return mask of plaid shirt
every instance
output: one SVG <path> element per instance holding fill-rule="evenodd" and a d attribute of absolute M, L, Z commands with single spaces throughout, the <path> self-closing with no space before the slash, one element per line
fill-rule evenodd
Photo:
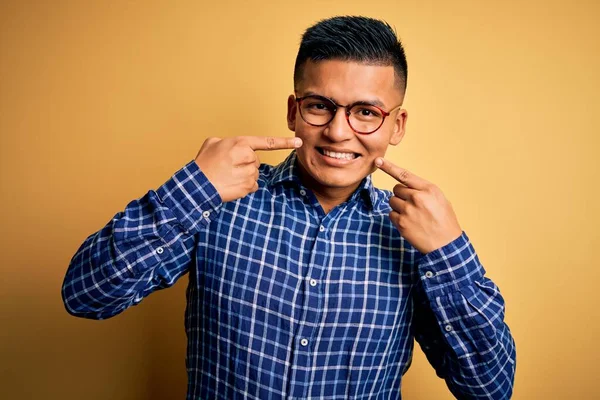
<path fill-rule="evenodd" d="M 440 377 L 444 378 L 453 394 L 459 398 L 507 399 L 511 396 L 515 369 L 515 346 L 508 327 L 503 321 L 505 304 L 495 284 L 487 278 L 466 233 L 449 244 L 424 256 L 403 238 L 388 219 L 390 192 L 373 188 L 370 175 L 347 201 L 325 214 L 313 193 L 299 182 L 295 152 L 277 167 L 261 165 L 258 192 L 225 204 L 193 160 L 159 188 L 132 202 L 101 230 L 87 238 L 73 258 L 66 275 L 62 293 L 67 310 L 73 315 L 97 319 L 109 318 L 138 303 L 153 291 L 171 286 L 180 277 L 189 271 L 185 325 L 187 336 L 188 399 L 400 399 L 401 378 L 410 365 L 415 338 Z"/>

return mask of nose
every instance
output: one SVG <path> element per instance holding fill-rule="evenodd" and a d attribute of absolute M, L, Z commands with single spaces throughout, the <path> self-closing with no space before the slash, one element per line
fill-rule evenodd
<path fill-rule="evenodd" d="M 327 137 L 333 142 L 341 142 L 350 139 L 354 137 L 354 132 L 349 125 L 346 116 L 346 109 L 341 107 L 336 110 L 334 117 L 326 127 L 323 134 Z"/>

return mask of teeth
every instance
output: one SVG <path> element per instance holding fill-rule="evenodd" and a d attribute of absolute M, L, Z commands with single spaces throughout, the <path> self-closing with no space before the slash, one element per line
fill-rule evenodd
<path fill-rule="evenodd" d="M 348 153 L 334 152 L 323 149 L 323 152 L 326 156 L 338 159 L 346 159 L 350 160 L 355 158 L 355 157 L 354 153 Z"/>

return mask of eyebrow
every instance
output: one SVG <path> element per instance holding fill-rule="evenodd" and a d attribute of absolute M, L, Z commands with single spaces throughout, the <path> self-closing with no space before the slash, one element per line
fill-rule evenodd
<path fill-rule="evenodd" d="M 387 108 L 386 107 L 384 103 L 375 97 L 374 99 L 366 100 L 359 100 L 348 104 L 348 106 L 360 104 L 377 106 L 383 109 Z M 306 91 L 303 96 L 307 96 L 311 95 L 324 97 L 332 100 L 336 103 L 339 104 L 339 102 L 334 98 L 322 95 L 322 94 L 310 91 Z"/>

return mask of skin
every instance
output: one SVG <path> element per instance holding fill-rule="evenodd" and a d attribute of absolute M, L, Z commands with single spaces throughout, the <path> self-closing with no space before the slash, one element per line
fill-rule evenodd
<path fill-rule="evenodd" d="M 369 135 L 356 134 L 347 123 L 342 107 L 327 126 L 315 127 L 304 122 L 298 111 L 295 95 L 288 97 L 288 128 L 295 132 L 296 138 L 246 136 L 221 139 L 212 137 L 205 141 L 197 155 L 195 161 L 219 194 L 223 202 L 233 201 L 258 190 L 258 183 L 260 161 L 256 152 L 283 149 L 296 149 L 299 163 L 300 175 L 304 185 L 312 190 L 326 213 L 349 198 L 364 178 L 378 168 L 399 181 L 390 200 L 391 211 L 389 217 L 404 238 L 418 250 L 425 254 L 443 246 L 458 238 L 462 233 L 452 206 L 438 187 L 403 168 L 396 166 L 383 158 L 389 145 L 398 145 L 404 136 L 407 116 L 406 110 L 401 109 L 388 116 L 380 129 Z M 361 101 L 377 101 L 383 110 L 390 110 L 403 103 L 403 95 L 396 85 L 393 67 L 369 65 L 359 63 L 330 60 L 317 63 L 307 62 L 304 69 L 304 76 L 296 90 L 299 97 L 309 94 L 317 94 L 331 98 L 339 104 L 346 105 Z M 360 156 L 352 160 L 335 160 L 325 156 L 318 150 L 324 148 L 332 151 L 356 153 Z"/>
<path fill-rule="evenodd" d="M 393 190 L 394 194 L 390 200 L 390 219 L 405 239 L 421 252 L 426 254 L 451 242 L 463 233 L 450 203 L 438 187 L 403 168 L 396 166 L 383 158 L 389 145 L 398 145 L 404 136 L 408 111 L 401 109 L 388 116 L 380 129 L 369 135 L 356 134 L 347 123 L 343 108 L 338 110 L 333 120 L 327 126 L 317 127 L 307 124 L 300 115 L 294 95 L 289 95 L 287 118 L 289 128 L 303 141 L 303 147 L 296 149 L 302 183 L 313 190 L 323 209 L 326 213 L 349 198 L 364 178 L 378 168 L 399 181 Z M 328 60 L 316 63 L 309 61 L 305 64 L 303 78 L 296 89 L 296 96 L 301 97 L 311 94 L 316 94 L 331 98 L 338 104 L 345 105 L 360 101 L 379 101 L 383 110 L 390 110 L 403 102 L 403 95 L 396 84 L 393 66 L 382 66 L 336 60 Z M 355 160 L 334 160 L 322 154 L 319 149 L 360 154 Z"/>
<path fill-rule="evenodd" d="M 446 198 L 441 190 L 434 184 L 382 158 L 377 158 L 375 162 L 376 166 L 399 182 L 393 189 L 394 196 L 390 198 L 391 211 L 389 217 L 402 236 L 418 250 L 424 254 L 428 253 L 442 247 L 456 239 L 463 233 L 451 204 Z"/>
<path fill-rule="evenodd" d="M 242 136 L 222 139 L 218 138 L 209 138 L 204 142 L 195 159 L 196 163 L 218 192 L 223 202 L 229 202 L 243 197 L 258 190 L 258 182 L 260 161 L 256 151 L 261 150 L 265 151 L 296 148 L 302 146 L 302 141 L 297 138 Z"/>
<path fill-rule="evenodd" d="M 375 170 L 374 160 L 385 155 L 388 145 L 398 145 L 404 136 L 407 116 L 407 111 L 403 109 L 396 111 L 386 118 L 383 125 L 376 132 L 366 135 L 356 134 L 348 124 L 343 109 L 339 109 L 334 118 L 328 125 L 321 127 L 312 126 L 306 123 L 300 115 L 294 95 L 288 97 L 288 109 L 287 116 L 288 126 L 305 144 L 297 150 L 301 178 L 305 186 L 311 188 L 326 213 L 349 198 L 364 178 Z M 392 66 L 369 65 L 361 63 L 335 60 L 317 62 L 307 61 L 304 67 L 303 76 L 296 90 L 296 96 L 301 97 L 310 94 L 317 94 L 333 99 L 337 104 L 346 105 L 360 101 L 377 101 L 384 110 L 390 110 L 402 103 L 404 97 L 395 84 L 395 74 Z M 321 154 L 318 149 L 327 149 L 333 151 L 358 153 L 359 157 L 350 161 L 338 162 Z"/>

